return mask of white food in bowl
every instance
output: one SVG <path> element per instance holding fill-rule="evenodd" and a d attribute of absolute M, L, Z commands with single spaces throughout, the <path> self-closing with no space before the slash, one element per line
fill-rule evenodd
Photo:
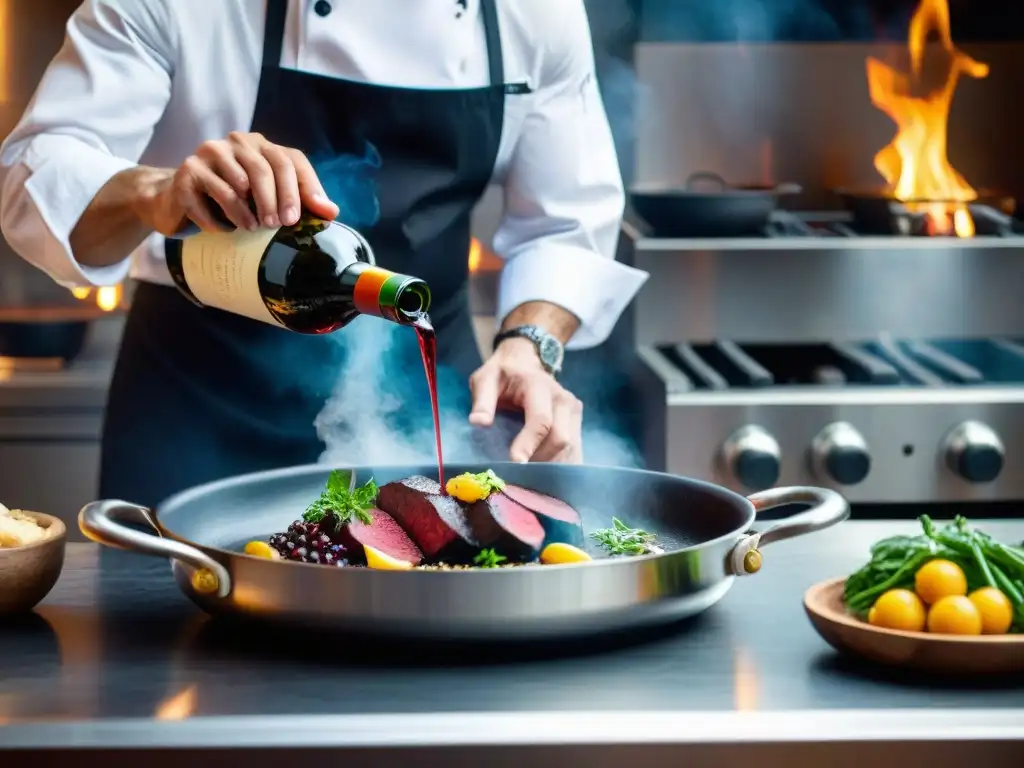
<path fill-rule="evenodd" d="M 26 546 L 43 540 L 49 537 L 51 531 L 37 522 L 35 518 L 20 510 L 10 510 L 0 503 L 0 548 L 12 548 Z"/>

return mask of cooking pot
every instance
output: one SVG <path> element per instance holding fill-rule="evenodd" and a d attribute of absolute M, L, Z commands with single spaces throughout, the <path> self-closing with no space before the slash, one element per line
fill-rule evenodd
<path fill-rule="evenodd" d="M 586 532 L 610 526 L 613 516 L 656 535 L 662 553 L 631 557 L 603 558 L 585 564 L 529 566 L 501 569 L 387 571 L 270 560 L 242 554 L 243 543 L 282 531 L 321 493 L 331 468 L 323 465 L 302 466 L 233 477 L 183 491 L 151 510 L 122 500 L 104 500 L 87 504 L 79 514 L 80 528 L 88 538 L 111 547 L 169 558 L 178 587 L 204 610 L 266 620 L 393 635 L 469 639 L 535 639 L 655 625 L 692 616 L 719 601 L 737 576 L 748 576 L 760 570 L 764 545 L 835 525 L 848 517 L 848 504 L 833 490 L 806 487 L 778 488 L 746 497 L 707 482 L 636 469 L 573 465 L 495 463 L 489 467 L 505 480 L 564 500 L 580 512 Z M 434 475 L 436 466 L 357 467 L 349 471 L 351 486 L 373 478 L 378 485 L 415 474 Z M 754 530 L 758 512 L 790 504 L 812 505 L 809 510 Z M 448 466 L 449 474 L 483 471 L 483 466 Z M 144 524 L 150 531 L 136 530 L 125 523 Z"/>
<path fill-rule="evenodd" d="M 657 185 L 637 185 L 630 191 L 630 201 L 637 214 L 644 219 L 658 237 L 742 237 L 763 235 L 771 215 L 777 209 L 780 196 L 800 194 L 802 188 L 795 184 L 782 184 L 775 187 L 751 184 L 731 186 L 719 175 L 708 172 L 698 172 L 689 176 L 682 188 Z"/>
<path fill-rule="evenodd" d="M 14 358 L 56 358 L 69 362 L 78 356 L 85 346 L 91 321 L 99 318 L 102 313 L 99 309 L 87 307 L 12 307 L 0 309 L 0 356 Z"/>

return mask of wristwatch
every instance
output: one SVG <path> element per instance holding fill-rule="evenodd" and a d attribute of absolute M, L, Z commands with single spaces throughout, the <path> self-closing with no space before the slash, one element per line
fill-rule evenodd
<path fill-rule="evenodd" d="M 538 326 L 532 325 L 523 325 L 500 332 L 495 336 L 493 348 L 496 349 L 504 341 L 511 338 L 523 338 L 532 342 L 535 346 L 543 366 L 548 373 L 556 376 L 561 372 L 564 356 L 564 345 L 554 336 Z"/>

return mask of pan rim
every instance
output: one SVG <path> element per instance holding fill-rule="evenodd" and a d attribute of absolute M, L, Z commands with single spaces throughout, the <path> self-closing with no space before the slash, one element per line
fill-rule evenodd
<path fill-rule="evenodd" d="M 406 571 L 384 571 L 362 568 L 346 568 L 326 569 L 320 564 L 285 561 L 270 561 L 235 550 L 205 544 L 183 537 L 164 525 L 161 515 L 209 494 L 249 484 L 256 479 L 272 482 L 280 478 L 290 478 L 327 473 L 334 469 L 349 469 L 357 472 L 370 467 L 363 465 L 342 465 L 313 463 L 236 475 L 202 484 L 177 492 L 158 504 L 149 512 L 161 535 L 227 558 L 241 557 L 281 565 L 315 568 L 340 573 L 367 572 L 377 576 L 382 573 L 406 574 L 415 573 L 450 577 L 457 574 L 542 573 L 579 568 L 579 564 L 545 565 L 535 569 L 528 566 L 517 568 L 446 570 L 413 569 Z M 579 465 L 564 465 L 544 463 L 544 466 L 578 467 L 590 470 L 601 470 L 662 480 L 667 478 L 732 502 L 746 513 L 743 524 L 715 537 L 664 552 L 626 557 L 597 558 L 585 565 L 605 568 L 656 561 L 686 553 L 718 546 L 734 540 L 751 530 L 756 521 L 757 513 L 753 503 L 746 497 L 726 487 L 703 480 L 640 468 L 593 464 Z M 373 465 L 374 469 L 418 469 L 424 465 L 403 464 Z M 522 466 L 507 462 L 492 462 L 487 465 L 499 474 L 498 468 L 508 466 Z M 481 464 L 460 463 L 456 466 L 485 466 Z"/>

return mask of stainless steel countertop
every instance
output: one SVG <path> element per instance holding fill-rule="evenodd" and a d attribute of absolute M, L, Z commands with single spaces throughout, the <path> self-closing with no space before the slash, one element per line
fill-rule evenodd
<path fill-rule="evenodd" d="M 408 765 L 408 748 L 450 765 L 471 764 L 516 765 L 656 765 L 686 758 L 688 765 L 728 765 L 733 759 L 758 760 L 759 766 L 794 765 L 797 758 L 831 766 L 862 764 L 950 766 L 969 758 L 987 767 L 1006 764 L 1024 754 L 1024 679 L 941 681 L 839 658 L 813 631 L 803 614 L 800 595 L 811 583 L 856 568 L 874 539 L 912 529 L 913 523 L 849 522 L 831 531 L 771 546 L 762 573 L 739 581 L 718 607 L 685 625 L 639 637 L 610 638 L 580 646 L 436 647 L 238 627 L 208 619 L 177 593 L 165 562 L 84 545 L 70 545 L 68 564 L 60 582 L 30 623 L 0 627 L 0 748 L 43 749 L 94 747 L 117 759 L 162 747 L 200 761 L 202 749 L 288 749 L 291 757 L 344 752 L 347 765 Z M 991 522 L 982 527 L 1007 541 L 1024 539 L 1024 522 Z"/>

